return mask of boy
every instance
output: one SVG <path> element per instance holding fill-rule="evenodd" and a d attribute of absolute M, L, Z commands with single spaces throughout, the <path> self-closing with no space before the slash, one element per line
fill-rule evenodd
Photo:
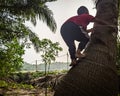
<path fill-rule="evenodd" d="M 61 31 L 60 29 L 61 35 L 62 37 L 68 47 L 69 52 L 71 60 L 71 62 L 70 66 L 72 66 L 76 64 L 76 59 L 79 58 L 85 57 L 85 54 L 81 54 L 81 52 L 85 47 L 89 40 L 89 36 L 87 30 L 86 32 L 87 26 L 90 22 L 93 22 L 94 18 L 93 16 L 89 15 L 89 11 L 88 10 L 85 6 L 80 6 L 82 7 L 78 8 L 77 13 L 79 15 L 75 16 L 74 16 L 70 18 L 61 26 Z M 76 53 L 76 51 L 75 40 L 79 42 L 78 48 Z"/>

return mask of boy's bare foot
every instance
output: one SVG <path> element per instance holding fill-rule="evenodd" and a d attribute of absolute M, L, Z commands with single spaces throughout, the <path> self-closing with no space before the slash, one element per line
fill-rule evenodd
<path fill-rule="evenodd" d="M 69 66 L 73 66 L 77 64 L 77 62 L 74 58 Z"/>
<path fill-rule="evenodd" d="M 83 53 L 78 53 L 76 52 L 75 56 L 78 58 L 84 58 L 85 56 L 85 54 Z"/>

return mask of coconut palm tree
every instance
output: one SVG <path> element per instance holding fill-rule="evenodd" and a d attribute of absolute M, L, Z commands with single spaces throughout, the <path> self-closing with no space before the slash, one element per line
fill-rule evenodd
<path fill-rule="evenodd" d="M 53 32 L 56 30 L 56 25 L 55 20 L 54 20 L 52 11 L 48 8 L 46 4 L 48 2 L 52 2 L 57 0 L 0 0 L 0 12 L 4 13 L 2 12 L 4 12 L 8 14 L 10 15 L 8 16 L 15 18 L 16 16 L 19 17 L 24 18 L 24 20 L 29 20 L 34 24 L 36 24 L 36 20 L 39 19 L 45 22 L 48 26 Z"/>
<path fill-rule="evenodd" d="M 109 24 L 113 26 L 114 27 L 110 27 L 107 25 L 103 25 L 96 23 L 94 25 L 94 32 L 92 33 L 90 42 L 86 49 L 85 48 L 86 57 L 80 61 L 77 65 L 71 68 L 68 72 L 58 83 L 56 87 L 54 96 L 117 96 L 118 94 L 118 78 L 116 69 L 117 43 L 117 31 L 118 11 L 118 0 L 95 0 L 96 2 L 96 10 L 97 8 L 96 18 L 109 22 Z"/>
<path fill-rule="evenodd" d="M 27 27 L 23 24 L 26 21 L 31 21 L 35 26 L 36 24 L 37 19 L 41 20 L 46 23 L 49 28 L 50 28 L 52 32 L 55 32 L 57 27 L 56 23 L 54 19 L 52 11 L 47 7 L 46 3 L 48 2 L 57 1 L 55 0 L 0 0 L 0 30 L 1 30 L 0 34 L 1 44 L 5 42 L 11 42 L 15 35 L 18 39 L 22 38 L 23 40 L 27 38 L 32 42 L 36 51 L 40 50 L 38 49 L 39 43 L 39 39 L 35 33 L 33 32 Z"/>
<path fill-rule="evenodd" d="M 22 49 L 26 46 L 24 46 L 28 38 L 32 43 L 32 44 L 37 52 L 40 51 L 41 44 L 40 40 L 37 35 L 33 32 L 27 27 L 25 26 L 24 22 L 28 20 L 32 22 L 35 26 L 37 19 L 39 19 L 46 23 L 48 26 L 52 31 L 53 32 L 55 32 L 57 26 L 55 20 L 54 20 L 52 11 L 47 7 L 46 3 L 48 2 L 57 1 L 55 0 L 0 0 L 0 55 L 1 53 L 0 58 L 1 59 L 0 66 L 0 77 L 2 77 L 8 75 L 8 73 L 18 70 L 21 66 L 23 62 L 22 56 L 24 53 L 24 49 Z M 22 40 L 22 45 L 21 43 Z M 57 48 L 56 49 L 57 51 Z"/>

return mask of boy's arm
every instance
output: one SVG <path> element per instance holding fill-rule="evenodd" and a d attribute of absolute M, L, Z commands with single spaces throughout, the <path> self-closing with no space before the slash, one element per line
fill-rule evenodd
<path fill-rule="evenodd" d="M 94 22 L 108 26 L 114 28 L 112 27 L 116 27 L 116 26 L 111 24 L 111 23 L 108 22 L 95 17 L 92 21 L 93 22 Z"/>
<path fill-rule="evenodd" d="M 114 25 L 108 22 L 95 17 L 92 21 L 93 22 L 95 22 L 103 25 L 104 26 L 110 27 L 114 29 L 116 31 L 118 31 L 118 27 L 117 29 L 116 25 Z M 99 26 L 99 25 L 98 24 L 98 26 Z"/>

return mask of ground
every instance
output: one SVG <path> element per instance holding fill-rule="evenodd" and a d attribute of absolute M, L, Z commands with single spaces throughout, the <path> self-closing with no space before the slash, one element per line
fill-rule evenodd
<path fill-rule="evenodd" d="M 0 88 L 0 93 L 1 95 L 0 96 L 45 96 L 45 89 L 41 88 L 42 89 L 15 89 L 17 88 L 13 89 L 8 89 Z M 47 91 L 47 96 L 53 96 L 54 92 L 50 90 Z M 5 95 L 2 95 L 3 94 Z"/>

